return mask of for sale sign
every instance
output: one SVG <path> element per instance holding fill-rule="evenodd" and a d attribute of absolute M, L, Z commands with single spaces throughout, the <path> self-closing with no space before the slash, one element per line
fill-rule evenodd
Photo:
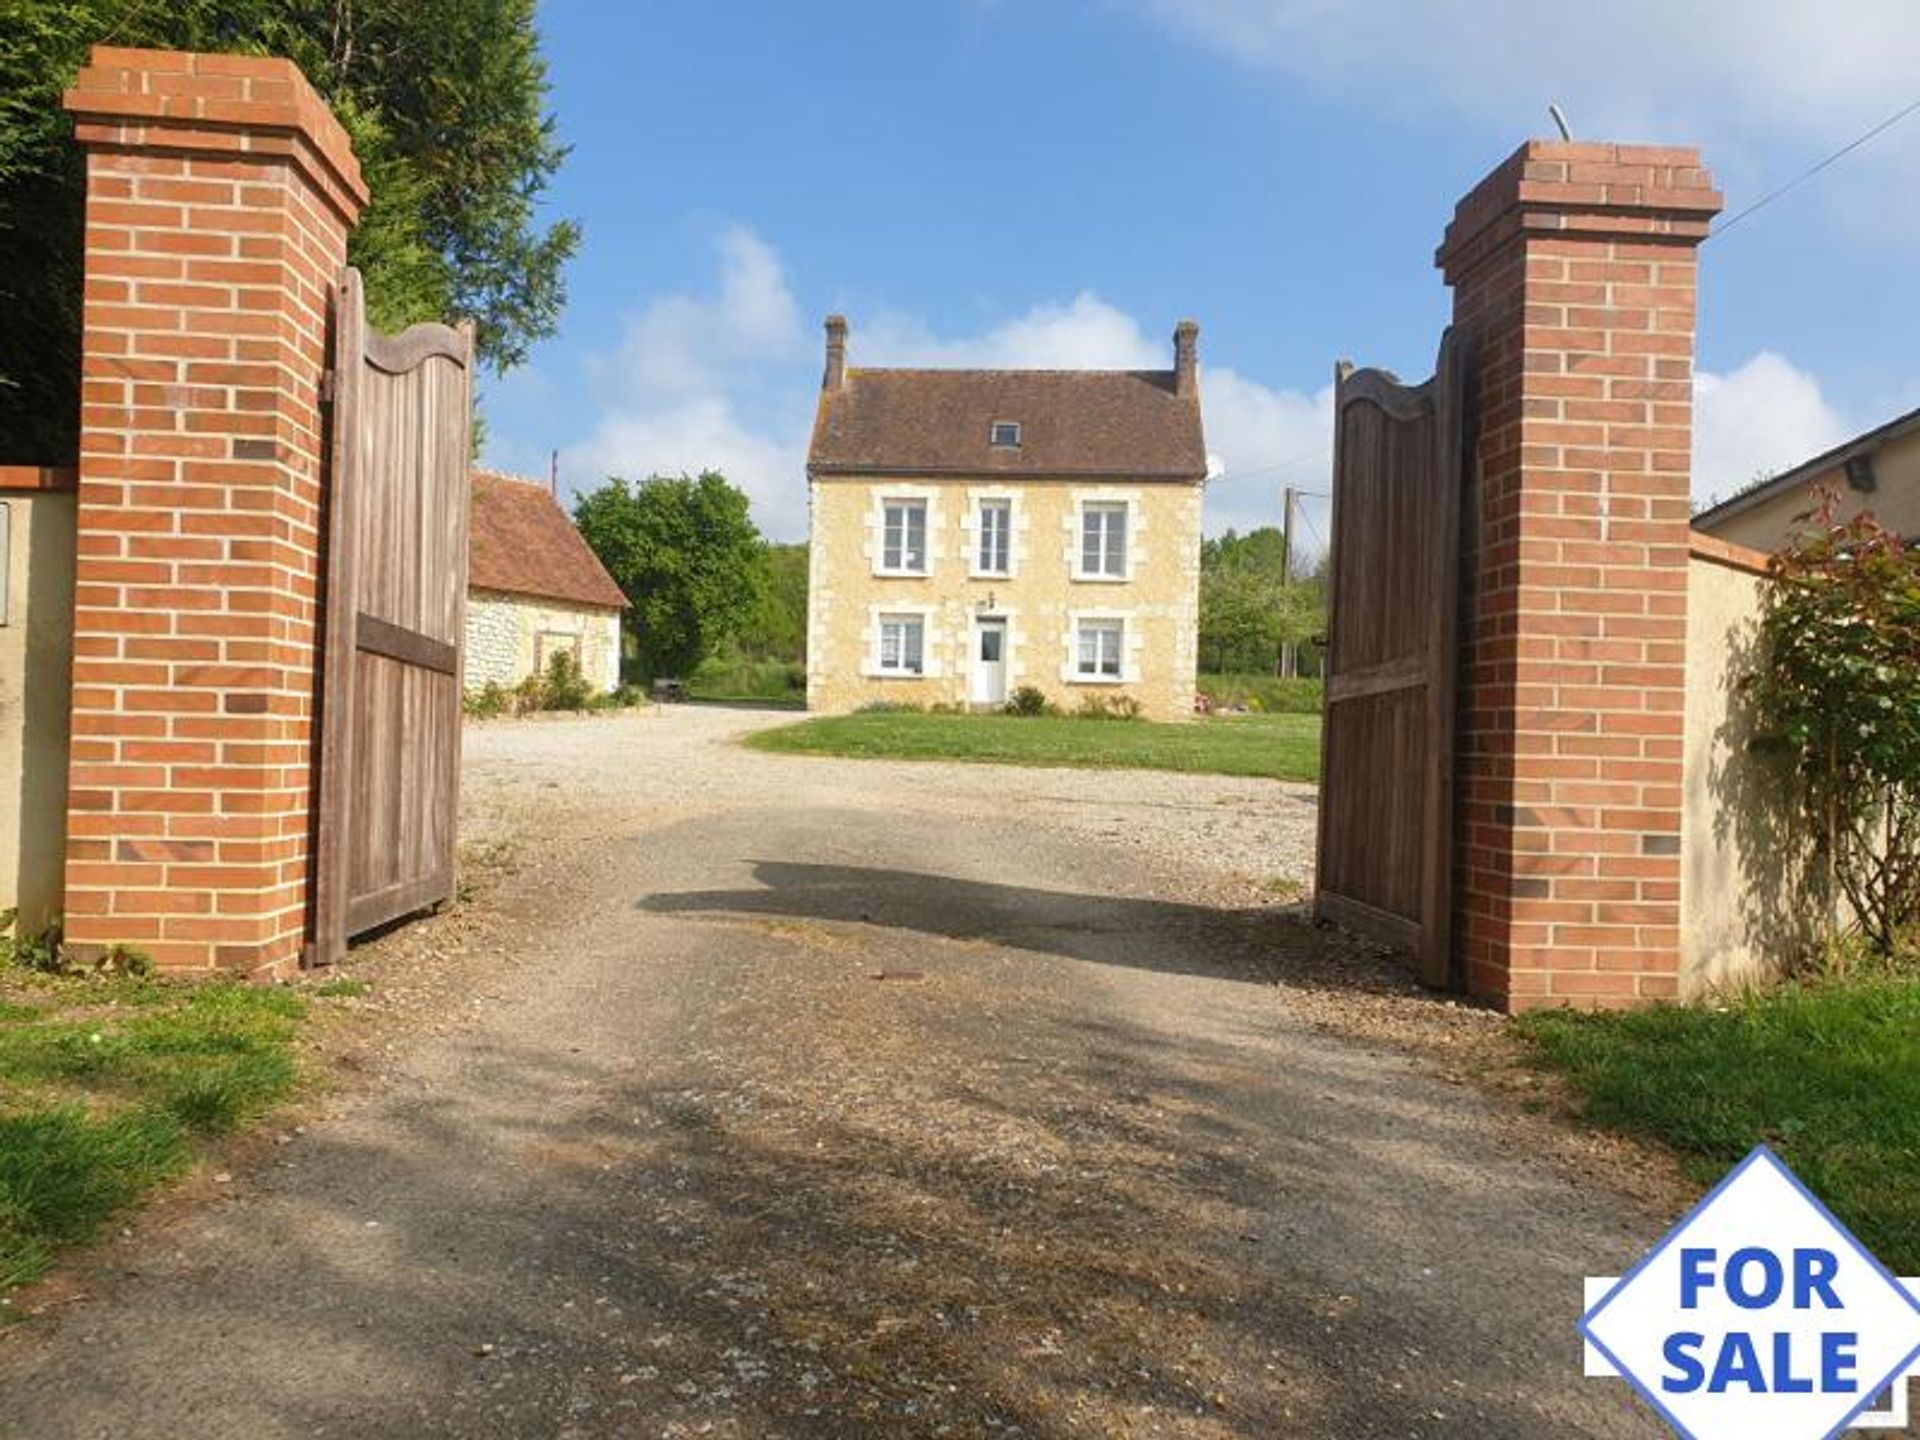
<path fill-rule="evenodd" d="M 1624 1376 L 1681 1434 L 1694 1440 L 1827 1440 L 1855 1425 L 1874 1425 L 1877 1399 L 1890 1397 L 1881 1419 L 1905 1416 L 1905 1379 L 1920 1361 L 1920 1296 L 1886 1270 L 1767 1147 L 1759 1147 L 1624 1278 L 1589 1282 L 1589 1296 L 1599 1293 L 1579 1325 L 1589 1345 L 1589 1372 Z"/>

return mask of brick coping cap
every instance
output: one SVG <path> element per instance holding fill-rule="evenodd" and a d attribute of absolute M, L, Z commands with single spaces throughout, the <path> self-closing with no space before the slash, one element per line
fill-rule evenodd
<path fill-rule="evenodd" d="M 1510 241 L 1520 237 L 1600 239 L 1632 243 L 1697 245 L 1724 204 L 1695 147 L 1531 140 L 1524 143 L 1460 201 L 1434 258 L 1450 284 Z"/>
<path fill-rule="evenodd" d="M 352 224 L 368 202 L 369 192 L 344 127 L 293 61 L 278 57 L 148 50 L 98 45 L 63 100 L 83 144 L 122 148 L 156 148 L 241 156 L 287 155 L 308 172 L 330 203 Z"/>
<path fill-rule="evenodd" d="M 77 487 L 77 469 L 72 466 L 52 466 L 0 464 L 0 492 L 48 492 L 71 491 Z"/>
<path fill-rule="evenodd" d="M 1770 573 L 1770 557 L 1763 552 L 1698 530 L 1689 530 L 1689 550 L 1692 557 L 1749 573 L 1763 575 Z"/>

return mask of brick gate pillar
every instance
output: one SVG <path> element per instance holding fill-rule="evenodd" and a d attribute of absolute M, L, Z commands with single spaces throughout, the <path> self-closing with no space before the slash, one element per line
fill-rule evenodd
<path fill-rule="evenodd" d="M 287 60 L 97 48 L 65 100 L 87 155 L 81 440 L 65 915 L 69 942 L 82 951 L 122 943 L 143 948 L 165 967 L 274 975 L 297 963 L 305 922 L 322 451 L 321 400 L 329 293 L 367 194 L 343 128 Z"/>
<path fill-rule="evenodd" d="M 1461 201 L 1436 258 L 1454 292 L 1454 324 L 1472 342 L 1476 456 L 1465 533 L 1465 629 L 1458 794 L 1457 935 L 1471 991 L 1515 1010 L 1553 1004 L 1613 1005 L 1678 994 L 1681 812 L 1692 383 L 1697 247 L 1722 203 L 1694 150 L 1530 141 Z"/>

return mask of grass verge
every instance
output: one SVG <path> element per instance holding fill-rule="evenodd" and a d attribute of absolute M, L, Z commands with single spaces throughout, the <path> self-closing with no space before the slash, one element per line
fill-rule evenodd
<path fill-rule="evenodd" d="M 766 751 L 861 757 L 1102 768 L 1138 768 L 1309 781 L 1318 780 L 1320 718 L 1316 715 L 1217 717 L 1181 724 L 1054 717 L 1028 717 L 890 712 L 866 712 L 843 716 L 823 717 L 749 735 L 746 744 Z"/>
<path fill-rule="evenodd" d="M 1222 709 L 1245 709 L 1257 712 L 1319 714 L 1323 704 L 1323 686 L 1321 680 L 1310 678 L 1282 678 L 1269 675 L 1230 674 L 1201 674 L 1196 688 Z"/>
<path fill-rule="evenodd" d="M 291 992 L 230 982 L 183 985 L 135 979 L 63 980 L 9 976 L 0 979 L 0 1291 L 44 1274 L 59 1246 L 87 1239 L 115 1212 L 191 1166 L 200 1143 L 252 1120 L 290 1091 L 298 1074 L 294 1048 L 307 1002 Z"/>
<path fill-rule="evenodd" d="M 1567 1075 L 1594 1123 L 1667 1142 L 1682 1152 L 1696 1181 L 1715 1182 L 1756 1144 L 1765 1140 L 1895 1274 L 1920 1274 L 1920 980 L 1878 979 L 1787 985 L 1714 1008 L 1665 1006 L 1625 1013 L 1537 1012 L 1514 1023 L 1540 1063 Z"/>

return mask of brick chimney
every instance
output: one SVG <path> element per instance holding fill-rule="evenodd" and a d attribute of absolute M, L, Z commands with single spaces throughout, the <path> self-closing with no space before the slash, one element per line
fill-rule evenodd
<path fill-rule="evenodd" d="M 1197 341 L 1199 330 L 1197 323 L 1190 319 L 1179 321 L 1174 334 L 1175 362 L 1175 393 L 1181 398 L 1194 398 L 1197 394 Z"/>
<path fill-rule="evenodd" d="M 826 359 L 823 383 L 823 390 L 838 390 L 844 387 L 845 381 L 848 324 L 844 316 L 835 314 L 829 316 L 825 322 L 826 340 Z"/>

